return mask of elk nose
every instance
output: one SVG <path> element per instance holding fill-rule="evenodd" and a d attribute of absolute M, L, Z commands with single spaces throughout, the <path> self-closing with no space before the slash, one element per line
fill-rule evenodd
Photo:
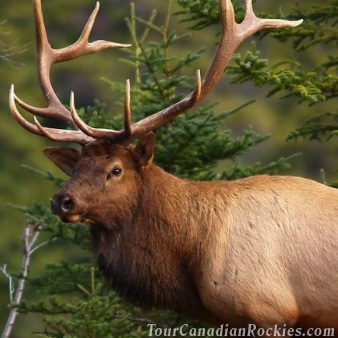
<path fill-rule="evenodd" d="M 52 197 L 51 202 L 51 209 L 54 214 L 67 214 L 71 213 L 74 206 L 74 202 L 72 198 L 67 194 L 57 194 Z"/>

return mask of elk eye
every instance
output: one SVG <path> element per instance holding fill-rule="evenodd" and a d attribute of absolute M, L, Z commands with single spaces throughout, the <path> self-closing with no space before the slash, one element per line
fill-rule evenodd
<path fill-rule="evenodd" d="M 107 180 L 108 180 L 114 177 L 119 177 L 122 173 L 122 168 L 120 168 L 120 167 L 116 165 L 109 173 L 107 176 Z"/>

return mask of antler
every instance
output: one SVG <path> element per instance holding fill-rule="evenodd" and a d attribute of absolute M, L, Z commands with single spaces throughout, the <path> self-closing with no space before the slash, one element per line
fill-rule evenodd
<path fill-rule="evenodd" d="M 221 37 L 217 49 L 210 67 L 202 82 L 199 71 L 196 74 L 196 81 L 195 90 L 180 101 L 152 115 L 147 117 L 133 125 L 132 132 L 133 136 L 136 137 L 159 127 L 167 123 L 180 114 L 194 106 L 197 102 L 201 101 L 212 89 L 221 77 L 233 54 L 239 45 L 246 39 L 260 30 L 267 28 L 278 28 L 295 27 L 301 24 L 303 20 L 292 21 L 273 19 L 265 19 L 257 18 L 252 7 L 252 0 L 245 0 L 246 11 L 244 20 L 239 25 L 235 21 L 234 9 L 231 0 L 219 0 L 221 23 Z"/>
<path fill-rule="evenodd" d="M 233 6 L 230 0 L 219 0 L 221 23 L 221 37 L 213 60 L 202 82 L 200 71 L 196 71 L 196 78 L 195 89 L 182 100 L 131 125 L 130 120 L 130 86 L 128 80 L 126 85 L 125 116 L 124 128 L 120 131 L 94 128 L 87 125 L 80 119 L 75 110 L 73 95 L 71 97 L 71 105 L 70 112 L 64 108 L 56 96 L 51 86 L 49 78 L 49 71 L 52 63 L 63 61 L 85 54 L 106 48 L 125 47 L 129 46 L 99 41 L 88 45 L 88 36 L 98 9 L 98 4 L 89 20 L 79 40 L 73 45 L 60 50 L 52 50 L 48 43 L 41 12 L 40 0 L 35 0 L 38 48 L 38 64 L 41 86 L 49 105 L 47 109 L 36 108 L 28 105 L 15 96 L 13 86 L 10 92 L 10 104 L 13 115 L 26 129 L 35 133 L 44 135 L 58 141 L 73 141 L 86 144 L 94 139 L 108 139 L 112 142 L 128 142 L 167 123 L 180 114 L 192 107 L 206 96 L 219 80 L 237 47 L 246 39 L 261 29 L 270 28 L 275 28 L 295 27 L 301 24 L 303 20 L 294 21 L 257 18 L 252 7 L 252 0 L 245 0 L 246 11 L 244 20 L 240 24 L 236 23 Z M 63 131 L 55 129 L 42 127 L 35 118 L 36 125 L 27 122 L 18 112 L 15 106 L 15 101 L 22 107 L 35 115 L 53 117 L 67 121 L 70 125 L 74 125 L 80 130 L 67 130 Z"/>
<path fill-rule="evenodd" d="M 14 89 L 14 85 L 11 86 L 9 97 L 9 103 L 11 111 L 14 117 L 23 127 L 29 131 L 39 135 L 43 135 L 57 141 L 68 141 L 77 142 L 83 144 L 93 141 L 93 138 L 78 130 L 62 130 L 50 128 L 43 128 L 35 117 L 35 124 L 28 122 L 19 112 L 16 106 L 16 103 L 29 112 L 37 116 L 51 118 L 65 122 L 73 128 L 78 129 L 72 118 L 72 112 L 65 108 L 58 98 L 51 84 L 50 77 L 50 72 L 51 66 L 55 63 L 71 60 L 84 55 L 97 52 L 109 48 L 121 48 L 130 47 L 130 44 L 123 44 L 101 40 L 90 43 L 88 40 L 99 9 L 98 1 L 86 24 L 78 40 L 71 45 L 60 49 L 53 49 L 48 40 L 43 17 L 41 4 L 41 0 L 33 0 L 36 30 L 37 52 L 37 63 L 38 75 L 43 94 L 48 103 L 48 108 L 43 108 L 35 107 L 28 104 L 15 95 Z"/>

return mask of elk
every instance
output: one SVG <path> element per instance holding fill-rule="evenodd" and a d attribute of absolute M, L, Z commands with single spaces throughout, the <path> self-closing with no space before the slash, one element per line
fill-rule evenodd
<path fill-rule="evenodd" d="M 73 45 L 55 50 L 49 44 L 43 18 L 40 0 L 34 0 L 39 78 L 42 91 L 48 103 L 48 108 L 33 107 L 15 95 L 13 84 L 10 90 L 9 105 L 14 118 L 27 130 L 55 141 L 74 142 L 82 146 L 81 151 L 63 147 L 47 147 L 43 153 L 71 178 L 51 199 L 51 210 L 65 222 L 82 222 L 89 225 L 98 266 L 115 289 L 128 300 L 155 307 L 168 308 L 216 325 L 225 323 L 237 328 L 252 323 L 265 330 L 281 324 L 289 328 L 325 327 L 338 329 L 338 190 L 300 177 L 260 175 L 232 181 L 199 182 L 180 179 L 166 172 L 153 163 L 155 140 L 154 131 L 201 101 L 216 84 L 239 44 L 261 29 L 294 27 L 303 22 L 258 18 L 253 12 L 251 0 L 245 0 L 245 19 L 240 23 L 235 22 L 233 5 L 230 0 L 219 0 L 222 33 L 214 58 L 204 79 L 197 71 L 194 90 L 180 101 L 131 125 L 130 84 L 127 80 L 124 115 L 124 127 L 120 131 L 90 127 L 81 120 L 76 111 L 72 93 L 69 109 L 65 108 L 55 94 L 49 77 L 52 64 L 109 48 L 124 48 L 130 45 L 103 41 L 87 42 L 99 8 L 97 4 L 80 37 Z M 71 129 L 59 129 L 42 126 L 35 116 L 46 117 L 66 122 Z M 17 105 L 34 115 L 34 123 L 28 121 L 20 114 Z"/>

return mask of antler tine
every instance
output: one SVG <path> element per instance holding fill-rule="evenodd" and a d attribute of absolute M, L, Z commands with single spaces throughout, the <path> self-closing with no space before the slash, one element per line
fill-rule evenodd
<path fill-rule="evenodd" d="M 72 124 L 71 115 L 69 111 L 65 108 L 59 100 L 50 82 L 50 69 L 53 63 L 68 61 L 87 54 L 96 52 L 110 48 L 121 48 L 130 47 L 130 44 L 122 44 L 101 40 L 89 43 L 88 40 L 99 9 L 99 3 L 97 2 L 95 7 L 86 24 L 78 40 L 70 46 L 58 49 L 53 49 L 49 43 L 45 27 L 42 11 L 41 0 L 34 0 L 34 8 L 36 27 L 36 34 L 39 78 L 42 89 L 50 108 L 48 117 L 59 118 L 65 116 L 64 119 Z"/>
<path fill-rule="evenodd" d="M 83 133 L 91 138 L 91 140 L 98 139 L 107 139 L 111 140 L 115 142 L 123 141 L 126 137 L 126 133 L 122 130 L 118 131 L 109 129 L 99 128 L 95 128 L 88 125 L 83 121 L 82 120 L 77 113 L 74 102 L 74 95 L 72 91 L 70 101 L 70 109 L 71 115 L 73 120 L 76 125 Z"/>
<path fill-rule="evenodd" d="M 157 114 L 150 116 L 145 119 L 138 122 L 133 125 L 131 123 L 130 92 L 130 81 L 129 78 L 126 82 L 125 102 L 124 111 L 124 129 L 120 131 L 111 130 L 88 127 L 78 116 L 75 111 L 71 110 L 74 121 L 82 131 L 91 136 L 96 138 L 109 139 L 115 142 L 127 143 L 138 137 L 139 137 L 150 131 L 154 130 L 157 126 L 154 122 L 152 126 L 151 118 Z M 201 75 L 200 70 L 197 70 L 195 77 L 195 88 L 188 100 L 184 101 L 190 105 L 195 103 L 200 100 L 202 85 Z M 161 119 L 162 124 L 161 125 L 167 122 L 165 114 L 165 111 L 162 111 Z M 168 121 L 173 118 L 168 114 Z M 144 125 L 143 120 L 150 122 Z M 168 109 L 172 109 L 171 105 Z"/>
<path fill-rule="evenodd" d="M 27 111 L 35 115 L 60 120 L 77 129 L 77 127 L 72 118 L 71 112 L 65 108 L 58 98 L 52 86 L 50 79 L 50 73 L 51 67 L 54 63 L 67 61 L 90 53 L 94 53 L 109 48 L 122 48 L 129 47 L 131 44 L 123 44 L 101 40 L 95 41 L 90 43 L 88 40 L 99 9 L 99 3 L 97 2 L 95 7 L 86 24 L 78 40 L 70 46 L 58 49 L 53 49 L 48 40 L 42 11 L 41 0 L 33 0 L 36 30 L 37 52 L 37 59 L 38 77 L 43 94 L 48 103 L 48 107 L 44 108 L 35 107 L 24 102 L 14 94 L 14 87 L 11 88 L 10 105 L 12 113 L 20 124 L 33 133 L 50 137 L 54 133 L 56 138 L 60 138 L 62 133 L 56 129 L 48 128 L 48 132 L 43 132 L 38 126 L 27 121 L 20 114 L 15 106 L 15 102 Z M 87 143 L 89 139 L 86 134 L 82 134 L 83 140 L 80 139 L 80 134 L 77 130 L 72 131 L 67 131 L 66 135 L 67 141 L 71 138 L 71 132 L 74 132 L 74 142 L 83 143 Z"/>
<path fill-rule="evenodd" d="M 11 112 L 16 121 L 20 124 L 27 130 L 35 134 L 45 136 L 55 141 L 72 142 L 76 142 L 82 144 L 86 144 L 92 142 L 94 139 L 90 137 L 83 134 L 82 132 L 73 130 L 63 130 L 51 128 L 43 127 L 39 122 L 35 116 L 34 117 L 35 125 L 26 120 L 20 113 L 17 108 L 15 103 L 18 98 L 16 96 L 14 90 L 14 85 L 11 85 L 9 96 L 9 104 Z"/>
<path fill-rule="evenodd" d="M 300 25 L 303 21 L 303 19 L 292 21 L 280 19 L 269 19 L 257 18 L 253 10 L 252 4 L 252 0 L 245 0 L 245 8 L 246 8 L 244 21 L 239 25 L 240 29 L 246 33 L 243 37 L 246 39 L 246 37 L 250 36 L 262 29 L 267 29 L 288 28 L 292 28 Z"/>
<path fill-rule="evenodd" d="M 91 138 L 90 136 L 84 135 L 81 131 L 75 130 L 65 130 L 46 127 L 42 126 L 35 116 L 34 117 L 35 125 L 39 130 L 41 134 L 42 135 L 54 141 L 65 142 L 75 142 L 84 145 L 88 144 L 94 141 L 96 139 Z"/>
<path fill-rule="evenodd" d="M 294 27 L 300 25 L 304 20 L 293 21 L 270 19 L 265 19 L 257 18 L 252 7 L 252 0 L 245 0 L 246 11 L 244 20 L 239 25 L 235 21 L 234 9 L 230 0 L 219 0 L 221 23 L 221 37 L 211 65 L 203 80 L 202 89 L 200 99 L 201 100 L 206 96 L 218 81 L 222 75 L 225 68 L 230 61 L 234 52 L 243 41 L 254 34 L 258 31 L 265 28 L 277 28 Z"/>
<path fill-rule="evenodd" d="M 195 78 L 195 88 L 192 94 L 192 99 L 191 99 L 194 103 L 198 102 L 201 98 L 202 85 L 201 72 L 199 69 L 196 71 Z"/>
<path fill-rule="evenodd" d="M 42 135 L 37 127 L 37 126 L 27 121 L 20 113 L 17 108 L 15 103 L 18 98 L 16 96 L 14 90 L 14 85 L 12 84 L 10 88 L 9 95 L 9 106 L 12 114 L 15 120 L 22 126 L 27 130 L 35 134 L 40 135 Z"/>
<path fill-rule="evenodd" d="M 71 92 L 70 103 L 70 109 L 71 115 L 73 120 L 76 125 L 81 131 L 92 139 L 107 139 L 113 142 L 124 142 L 132 137 L 131 133 L 132 131 L 131 119 L 130 96 L 130 82 L 128 79 L 126 82 L 125 104 L 124 109 L 124 129 L 119 131 L 115 130 L 100 128 L 95 128 L 88 125 L 81 119 L 77 113 L 74 102 L 74 94 L 75 93 Z"/>
<path fill-rule="evenodd" d="M 126 83 L 125 97 L 124 110 L 124 131 L 126 135 L 126 137 L 129 137 L 130 136 L 132 132 L 131 117 L 130 95 L 130 80 L 128 79 L 127 78 Z"/>
<path fill-rule="evenodd" d="M 100 5 L 98 1 L 95 7 L 86 24 L 78 40 L 73 44 L 65 48 L 60 49 L 55 51 L 55 62 L 61 62 L 77 58 L 77 57 L 92 53 L 95 53 L 105 49 L 112 48 L 126 48 L 132 46 L 129 44 L 124 44 L 102 40 L 98 40 L 91 43 L 88 40 L 96 18 Z"/>

